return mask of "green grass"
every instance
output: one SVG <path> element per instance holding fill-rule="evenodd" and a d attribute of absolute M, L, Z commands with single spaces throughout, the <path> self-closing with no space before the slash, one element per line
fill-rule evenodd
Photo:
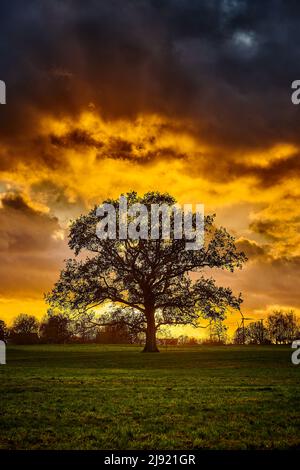
<path fill-rule="evenodd" d="M 290 358 L 292 350 L 288 347 L 212 347 L 172 348 L 157 354 L 140 354 L 140 348 L 128 346 L 69 345 L 65 346 L 28 346 L 8 347 L 6 366 L 0 366 L 1 385 L 0 424 L 0 449 L 233 449 L 275 449 L 300 448 L 299 428 L 300 424 L 300 366 L 292 366 Z"/>

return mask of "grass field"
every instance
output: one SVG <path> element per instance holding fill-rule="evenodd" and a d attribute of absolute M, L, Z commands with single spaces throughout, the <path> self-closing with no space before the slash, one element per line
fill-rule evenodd
<path fill-rule="evenodd" d="M 159 354 L 140 354 L 140 348 L 128 346 L 69 345 L 65 346 L 28 346 L 8 347 L 7 365 L 1 366 L 0 449 L 225 449 L 300 449 L 300 366 L 293 366 L 290 359 L 291 351 L 290 347 L 211 347 L 175 348 L 164 350 Z"/>

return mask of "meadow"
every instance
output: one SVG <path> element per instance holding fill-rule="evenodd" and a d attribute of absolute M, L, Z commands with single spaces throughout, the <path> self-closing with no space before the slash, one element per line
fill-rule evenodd
<path fill-rule="evenodd" d="M 8 346 L 7 365 L 0 366 L 1 385 L 0 424 L 0 449 L 169 449 L 300 449 L 300 366 L 293 366 L 290 359 L 291 349 L 286 346 L 227 346 L 213 347 L 205 346 L 162 348 L 160 354 L 141 354 L 141 348 L 135 346 L 69 345 L 40 345 L 36 346 Z"/>

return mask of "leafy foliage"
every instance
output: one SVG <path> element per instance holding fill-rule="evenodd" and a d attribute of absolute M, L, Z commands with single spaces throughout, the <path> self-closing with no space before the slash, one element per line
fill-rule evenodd
<path fill-rule="evenodd" d="M 224 319 L 228 310 L 239 309 L 242 301 L 241 296 L 235 297 L 230 288 L 218 287 L 213 279 L 205 277 L 202 273 L 206 268 L 219 268 L 231 271 L 242 266 L 246 258 L 244 253 L 237 251 L 234 238 L 223 228 L 215 228 L 213 216 L 206 216 L 204 225 L 205 237 L 204 247 L 196 251 L 186 250 L 187 238 L 175 239 L 172 235 L 170 240 L 163 239 L 161 221 L 158 239 L 119 240 L 117 235 L 117 240 L 99 239 L 96 234 L 96 226 L 99 221 L 95 206 L 87 215 L 83 215 L 73 222 L 70 229 L 69 246 L 75 253 L 75 258 L 66 260 L 66 265 L 52 291 L 45 297 L 51 305 L 78 311 L 83 313 L 107 303 L 112 303 L 130 308 L 129 313 L 136 312 L 138 322 L 142 316 L 146 325 L 146 350 L 157 350 L 155 338 L 156 329 L 163 325 L 199 325 L 199 318 L 212 319 L 216 318 Z M 135 192 L 127 193 L 128 205 L 139 203 L 146 205 L 150 212 L 151 203 L 165 204 L 171 207 L 177 201 L 167 193 L 148 192 L 140 198 Z M 106 200 L 111 204 L 118 210 L 119 200 Z M 198 279 L 191 281 L 191 272 L 199 273 Z M 171 224 L 174 221 L 171 214 Z M 158 314 L 159 320 L 154 317 Z"/>
<path fill-rule="evenodd" d="M 50 310 L 47 316 L 41 324 L 40 327 L 40 337 L 42 342 L 49 343 L 66 343 L 70 339 L 72 334 L 70 330 L 70 320 L 64 314 L 60 313 L 55 313 Z"/>
<path fill-rule="evenodd" d="M 10 338 L 14 343 L 19 344 L 32 344 L 38 342 L 38 334 L 39 324 L 35 316 L 22 313 L 15 318 L 12 328 L 10 332 Z"/>

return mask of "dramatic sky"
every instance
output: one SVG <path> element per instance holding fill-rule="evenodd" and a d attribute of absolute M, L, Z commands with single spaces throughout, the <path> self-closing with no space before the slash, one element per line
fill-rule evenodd
<path fill-rule="evenodd" d="M 276 307 L 292 308 L 300 312 L 299 278 L 300 270 L 299 226 L 300 222 L 300 108 L 291 103 L 291 82 L 300 78 L 300 3 L 296 0 L 134 0 L 26 0 L 0 0 L 0 78 L 7 84 L 7 105 L 0 105 L 0 317 L 9 320 L 19 312 L 44 315 L 43 293 L 51 289 L 69 252 L 67 246 L 68 221 L 106 198 L 131 189 L 142 193 L 149 190 L 169 191 L 182 203 L 204 203 L 206 212 L 217 214 L 216 222 L 228 228 L 249 257 L 247 265 L 235 274 L 216 274 L 218 282 L 244 294 L 243 311 L 257 320 Z"/>

